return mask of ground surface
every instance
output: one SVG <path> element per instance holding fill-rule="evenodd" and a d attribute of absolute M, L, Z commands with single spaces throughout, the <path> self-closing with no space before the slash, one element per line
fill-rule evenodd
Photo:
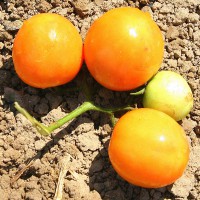
<path fill-rule="evenodd" d="M 79 0 L 73 1 L 69 0 L 25 0 L 0 0 L 0 7 L 0 200 L 16 200 L 25 199 L 30 200 L 53 199 L 59 175 L 61 162 L 69 153 L 72 157 L 68 164 L 70 166 L 64 180 L 63 199 L 79 200 L 83 199 L 88 200 L 133 200 L 192 199 L 200 200 L 200 103 L 199 99 L 200 95 L 199 80 L 200 68 L 200 0 L 160 0 L 150 2 L 150 6 L 145 6 L 148 1 L 102 0 Z M 191 149 L 190 162 L 183 176 L 174 184 L 164 188 L 156 189 L 144 189 L 131 185 L 124 181 L 115 173 L 108 159 L 107 148 L 111 132 L 110 120 L 106 115 L 92 112 L 86 113 L 61 129 L 53 133 L 51 137 L 41 137 L 27 120 L 15 110 L 10 102 L 13 98 L 24 105 L 36 118 L 47 124 L 63 116 L 70 111 L 74 109 L 84 101 L 84 96 L 78 92 L 65 92 L 65 88 L 40 90 L 32 88 L 24 84 L 17 76 L 14 70 L 11 56 L 13 39 L 24 20 L 39 12 L 55 12 L 67 17 L 79 30 L 84 40 L 86 32 L 93 20 L 108 10 L 117 7 L 129 5 L 139 7 L 151 13 L 153 17 L 161 29 L 165 38 L 165 54 L 162 69 L 170 69 L 178 72 L 185 77 L 192 89 L 195 102 L 193 110 L 187 118 L 180 122 L 187 133 Z M 126 97 L 126 93 L 115 93 L 99 87 L 98 95 L 95 96 L 95 101 L 106 106 L 120 105 Z M 27 165 L 27 170 L 17 179 L 16 174 Z"/>

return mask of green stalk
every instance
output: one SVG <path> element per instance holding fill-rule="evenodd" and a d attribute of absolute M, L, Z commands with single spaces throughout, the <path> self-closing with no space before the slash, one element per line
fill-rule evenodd
<path fill-rule="evenodd" d="M 137 92 L 134 92 L 130 93 L 130 95 L 137 96 L 144 94 L 145 90 L 145 88 L 142 89 Z"/>
<path fill-rule="evenodd" d="M 48 131 L 49 129 L 50 133 L 58 128 L 59 128 L 66 123 L 82 114 L 90 110 L 94 110 L 95 108 L 95 106 L 90 102 L 84 102 L 82 105 L 71 112 L 64 117 L 55 122 L 48 126 Z"/>
<path fill-rule="evenodd" d="M 16 102 L 14 102 L 14 107 L 23 115 L 28 119 L 37 130 L 40 134 L 44 136 L 48 136 L 51 132 L 48 129 L 48 127 L 42 124 L 29 114 L 28 111 L 27 111 L 23 108 Z"/>
<path fill-rule="evenodd" d="M 91 110 L 96 111 L 97 111 L 109 114 L 112 120 L 113 125 L 114 123 L 114 112 L 125 110 L 130 110 L 133 108 L 128 106 L 127 107 L 113 108 L 108 109 L 97 106 L 92 103 L 93 102 L 87 101 L 86 103 L 85 101 L 82 105 L 71 112 L 64 117 L 55 122 L 48 126 L 46 126 L 42 124 L 33 117 L 23 108 L 16 102 L 14 104 L 15 108 L 28 119 L 41 135 L 46 136 L 50 135 L 53 131 L 59 128 L 65 124 L 66 123 L 84 113 Z"/>

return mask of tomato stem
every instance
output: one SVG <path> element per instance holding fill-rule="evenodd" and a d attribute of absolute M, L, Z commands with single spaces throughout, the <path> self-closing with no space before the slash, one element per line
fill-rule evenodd
<path fill-rule="evenodd" d="M 40 134 L 44 136 L 48 136 L 51 132 L 48 129 L 48 127 L 42 124 L 29 114 L 28 111 L 23 108 L 16 102 L 14 102 L 14 107 L 23 115 L 28 119 L 37 130 Z"/>
<path fill-rule="evenodd" d="M 145 88 L 142 88 L 142 89 L 136 92 L 129 93 L 131 94 L 129 95 L 138 96 L 144 94 L 145 90 Z"/>
<path fill-rule="evenodd" d="M 93 104 L 90 102 L 84 102 L 83 104 L 71 112 L 69 113 L 64 117 L 55 122 L 50 125 L 49 124 L 48 130 L 51 132 L 57 129 L 58 128 L 59 128 L 66 123 L 82 114 L 90 110 L 93 110 L 95 108 Z"/>
<path fill-rule="evenodd" d="M 23 115 L 28 119 L 41 135 L 46 136 L 50 135 L 53 131 L 59 128 L 71 120 L 88 111 L 97 111 L 109 114 L 113 125 L 115 125 L 114 111 L 115 112 L 128 110 L 132 110 L 133 108 L 129 106 L 124 107 L 112 108 L 105 108 L 98 106 L 96 106 L 93 102 L 89 101 L 86 101 L 80 106 L 71 112 L 69 113 L 64 117 L 53 123 L 48 126 L 46 126 L 41 123 L 29 114 L 28 111 L 23 108 L 16 102 L 14 104 L 15 108 Z"/>

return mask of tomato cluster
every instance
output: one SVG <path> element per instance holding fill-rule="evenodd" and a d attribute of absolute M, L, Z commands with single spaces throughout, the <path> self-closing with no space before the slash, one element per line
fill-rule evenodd
<path fill-rule="evenodd" d="M 106 13 L 94 22 L 87 33 L 84 44 L 84 55 L 86 64 L 93 77 L 101 84 L 109 89 L 118 91 L 131 90 L 146 83 L 158 70 L 162 62 L 164 49 L 164 43 L 160 29 L 152 19 L 149 13 L 142 12 L 138 9 L 129 7 L 124 7 L 111 10 Z M 72 80 L 77 74 L 81 66 L 83 54 L 81 37 L 75 27 L 65 18 L 56 14 L 45 13 L 36 15 L 26 21 L 16 36 L 13 47 L 13 59 L 16 72 L 23 81 L 32 86 L 40 88 L 52 87 L 66 83 Z"/>
<path fill-rule="evenodd" d="M 89 29 L 83 45 L 81 37 L 77 30 L 70 21 L 60 15 L 47 13 L 36 15 L 26 21 L 18 32 L 14 41 L 13 50 L 13 59 L 16 72 L 23 81 L 31 86 L 39 88 L 46 88 L 61 85 L 69 82 L 77 75 L 81 67 L 83 60 L 83 55 L 89 71 L 96 81 L 106 88 L 117 91 L 125 91 L 134 89 L 147 83 L 158 71 L 162 63 L 164 50 L 164 43 L 161 31 L 148 13 L 143 12 L 138 9 L 129 7 L 112 9 L 96 20 Z M 172 183 L 182 175 L 187 164 L 189 156 L 189 146 L 183 129 L 175 120 L 163 112 L 148 108 L 141 108 L 129 112 L 120 118 L 115 127 L 110 141 L 109 150 L 109 156 L 112 164 L 118 174 L 130 183 L 144 187 L 161 187 Z M 144 105 L 151 105 L 154 103 L 147 104 L 151 99 L 145 98 Z M 148 92 L 144 95 L 152 97 Z"/>

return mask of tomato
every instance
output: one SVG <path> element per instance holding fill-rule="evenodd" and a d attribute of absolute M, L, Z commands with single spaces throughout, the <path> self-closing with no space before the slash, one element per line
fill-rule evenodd
<path fill-rule="evenodd" d="M 143 99 L 143 106 L 146 107 L 156 109 L 161 111 L 164 112 L 169 115 L 177 121 L 181 120 L 186 117 L 191 110 L 193 106 L 193 95 L 191 90 L 188 84 L 184 78 L 179 74 L 175 72 L 171 71 L 160 71 L 153 77 L 147 85 L 145 89 L 145 91 Z"/>
<path fill-rule="evenodd" d="M 93 23 L 87 33 L 84 44 L 84 55 L 86 64 L 91 74 L 100 84 L 109 89 L 119 91 L 124 91 L 136 88 L 144 84 L 157 72 L 161 65 L 163 59 L 164 45 L 162 34 L 156 23 L 152 19 L 149 13 L 141 11 L 137 8 L 125 7 L 116 8 L 109 11 L 102 16 Z"/>
<path fill-rule="evenodd" d="M 82 64 L 82 57 L 83 47 L 82 40 L 80 35 L 72 23 L 61 15 L 48 13 L 44 13 L 42 14 L 38 14 L 25 21 L 23 25 L 16 35 L 13 46 L 13 60 L 16 72 L 23 81 L 31 86 L 39 88 L 46 88 L 61 85 L 66 83 L 72 80 L 76 76 L 79 71 Z"/>
<path fill-rule="evenodd" d="M 171 71 L 159 71 L 146 86 L 143 101 L 143 106 L 148 108 L 152 108 L 164 112 L 169 115 L 177 121 L 178 121 L 186 117 L 191 110 L 193 106 L 193 97 L 192 92 L 188 84 L 184 78 L 179 74 L 175 72 Z"/>
<path fill-rule="evenodd" d="M 148 108 L 141 108 L 130 111 L 120 118 L 113 131 L 110 142 L 108 151 L 110 160 L 114 168 L 120 176 L 129 182 L 135 185 L 147 188 L 156 188 L 165 186 L 171 184 L 183 174 L 189 159 L 189 147 L 187 139 L 183 129 L 175 120 L 163 112 Z"/>

